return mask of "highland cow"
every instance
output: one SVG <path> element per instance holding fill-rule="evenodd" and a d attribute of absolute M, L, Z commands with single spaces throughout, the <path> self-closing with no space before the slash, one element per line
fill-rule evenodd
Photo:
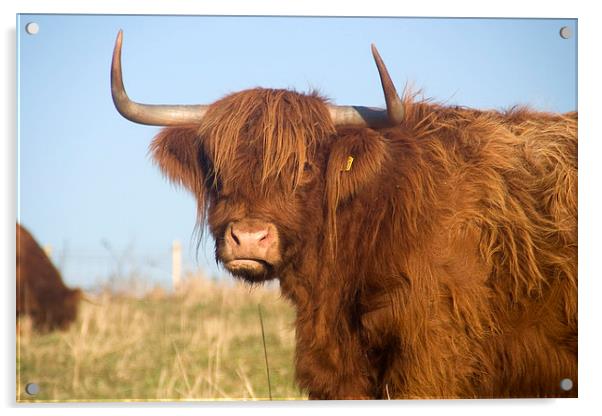
<path fill-rule="evenodd" d="M 424 102 L 407 93 L 400 99 L 382 60 L 373 46 L 387 106 L 385 110 L 333 105 L 317 94 L 258 88 L 232 94 L 210 105 L 180 106 L 139 104 L 130 100 L 125 92 L 121 72 L 122 32 L 116 40 L 112 68 L 112 94 L 120 114 L 137 123 L 166 126 L 151 143 L 152 155 L 167 178 L 189 189 L 198 201 L 198 222 L 207 225 L 216 243 L 216 258 L 236 277 L 255 283 L 278 278 L 282 292 L 296 309 L 296 380 L 312 399 L 571 397 L 577 396 L 577 113 L 551 114 L 519 108 L 504 112 L 476 110 Z M 575 385 L 569 392 L 560 389 L 563 378 L 570 378 Z"/>
<path fill-rule="evenodd" d="M 44 251 L 29 232 L 19 224 L 16 224 L 16 256 L 17 318 L 21 315 L 29 315 L 35 327 L 39 330 L 65 329 L 76 319 L 79 302 L 82 296 L 80 289 L 71 289 L 65 286 L 58 271 Z"/>

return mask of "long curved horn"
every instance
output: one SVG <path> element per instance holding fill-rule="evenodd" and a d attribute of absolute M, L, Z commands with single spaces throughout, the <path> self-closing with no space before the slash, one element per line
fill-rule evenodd
<path fill-rule="evenodd" d="M 171 126 L 200 123 L 207 109 L 207 105 L 157 105 L 141 104 L 130 100 L 126 92 L 123 84 L 121 64 L 121 55 L 123 32 L 121 29 L 117 36 L 113 53 L 111 72 L 111 88 L 114 105 L 121 115 L 131 121 L 142 124 L 160 126 Z"/>
<path fill-rule="evenodd" d="M 371 49 L 380 77 L 385 97 L 387 110 L 375 108 L 358 106 L 328 106 L 334 125 L 346 125 L 364 127 L 376 127 L 374 128 L 394 126 L 401 124 L 404 118 L 404 108 L 390 76 L 383 61 L 374 44 L 372 44 Z"/>

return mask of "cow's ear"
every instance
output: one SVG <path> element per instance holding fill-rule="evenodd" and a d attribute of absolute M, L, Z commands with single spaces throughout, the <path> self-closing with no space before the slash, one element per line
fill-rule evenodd
<path fill-rule="evenodd" d="M 201 149 L 201 144 L 195 127 L 169 127 L 162 130 L 154 139 L 150 147 L 150 151 L 155 161 L 163 173 L 173 182 L 179 185 L 182 185 L 192 192 L 197 198 L 202 199 L 205 191 L 204 186 L 205 177 L 200 155 Z"/>
<path fill-rule="evenodd" d="M 331 145 L 326 174 L 326 188 L 328 200 L 336 206 L 349 200 L 372 185 L 381 173 L 387 156 L 387 145 L 383 136 L 371 129 L 340 129 Z"/>

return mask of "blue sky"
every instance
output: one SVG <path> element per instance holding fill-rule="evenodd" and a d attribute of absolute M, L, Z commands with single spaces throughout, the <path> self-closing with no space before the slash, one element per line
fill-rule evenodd
<path fill-rule="evenodd" d="M 204 268 L 211 274 L 221 274 L 213 259 L 213 242 L 205 243 L 196 257 L 196 242 L 192 233 L 195 223 L 194 197 L 168 183 L 148 157 L 148 145 L 159 128 L 134 124 L 122 118 L 114 108 L 110 97 L 109 68 L 114 39 L 119 29 L 124 29 L 123 63 L 125 84 L 131 99 L 151 103 L 209 103 L 231 92 L 258 86 L 319 91 L 337 104 L 383 105 L 379 78 L 370 54 L 370 44 L 375 42 L 399 90 L 408 82 L 436 101 L 486 109 L 525 104 L 541 110 L 563 112 L 577 109 L 576 92 L 577 21 L 573 20 L 540 19 L 342 18 L 45 15 L 20 15 L 17 22 L 19 95 L 18 218 L 44 244 L 51 244 L 68 284 L 88 286 L 115 268 L 105 241 L 113 252 L 135 257 L 142 274 L 155 281 L 169 283 L 169 249 L 172 239 L 182 240 L 186 266 Z M 24 26 L 31 21 L 39 23 L 39 34 L 26 35 Z M 573 35 L 568 41 L 558 36 L 561 26 L 571 26 Z"/>

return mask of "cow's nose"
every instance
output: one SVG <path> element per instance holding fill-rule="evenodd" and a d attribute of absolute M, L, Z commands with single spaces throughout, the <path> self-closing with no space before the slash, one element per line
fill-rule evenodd
<path fill-rule="evenodd" d="M 270 232 L 268 224 L 256 222 L 240 221 L 241 222 L 232 223 L 230 226 L 229 232 L 227 232 L 227 236 L 232 244 L 240 248 L 247 248 L 260 247 L 269 245 L 271 238 Z"/>

